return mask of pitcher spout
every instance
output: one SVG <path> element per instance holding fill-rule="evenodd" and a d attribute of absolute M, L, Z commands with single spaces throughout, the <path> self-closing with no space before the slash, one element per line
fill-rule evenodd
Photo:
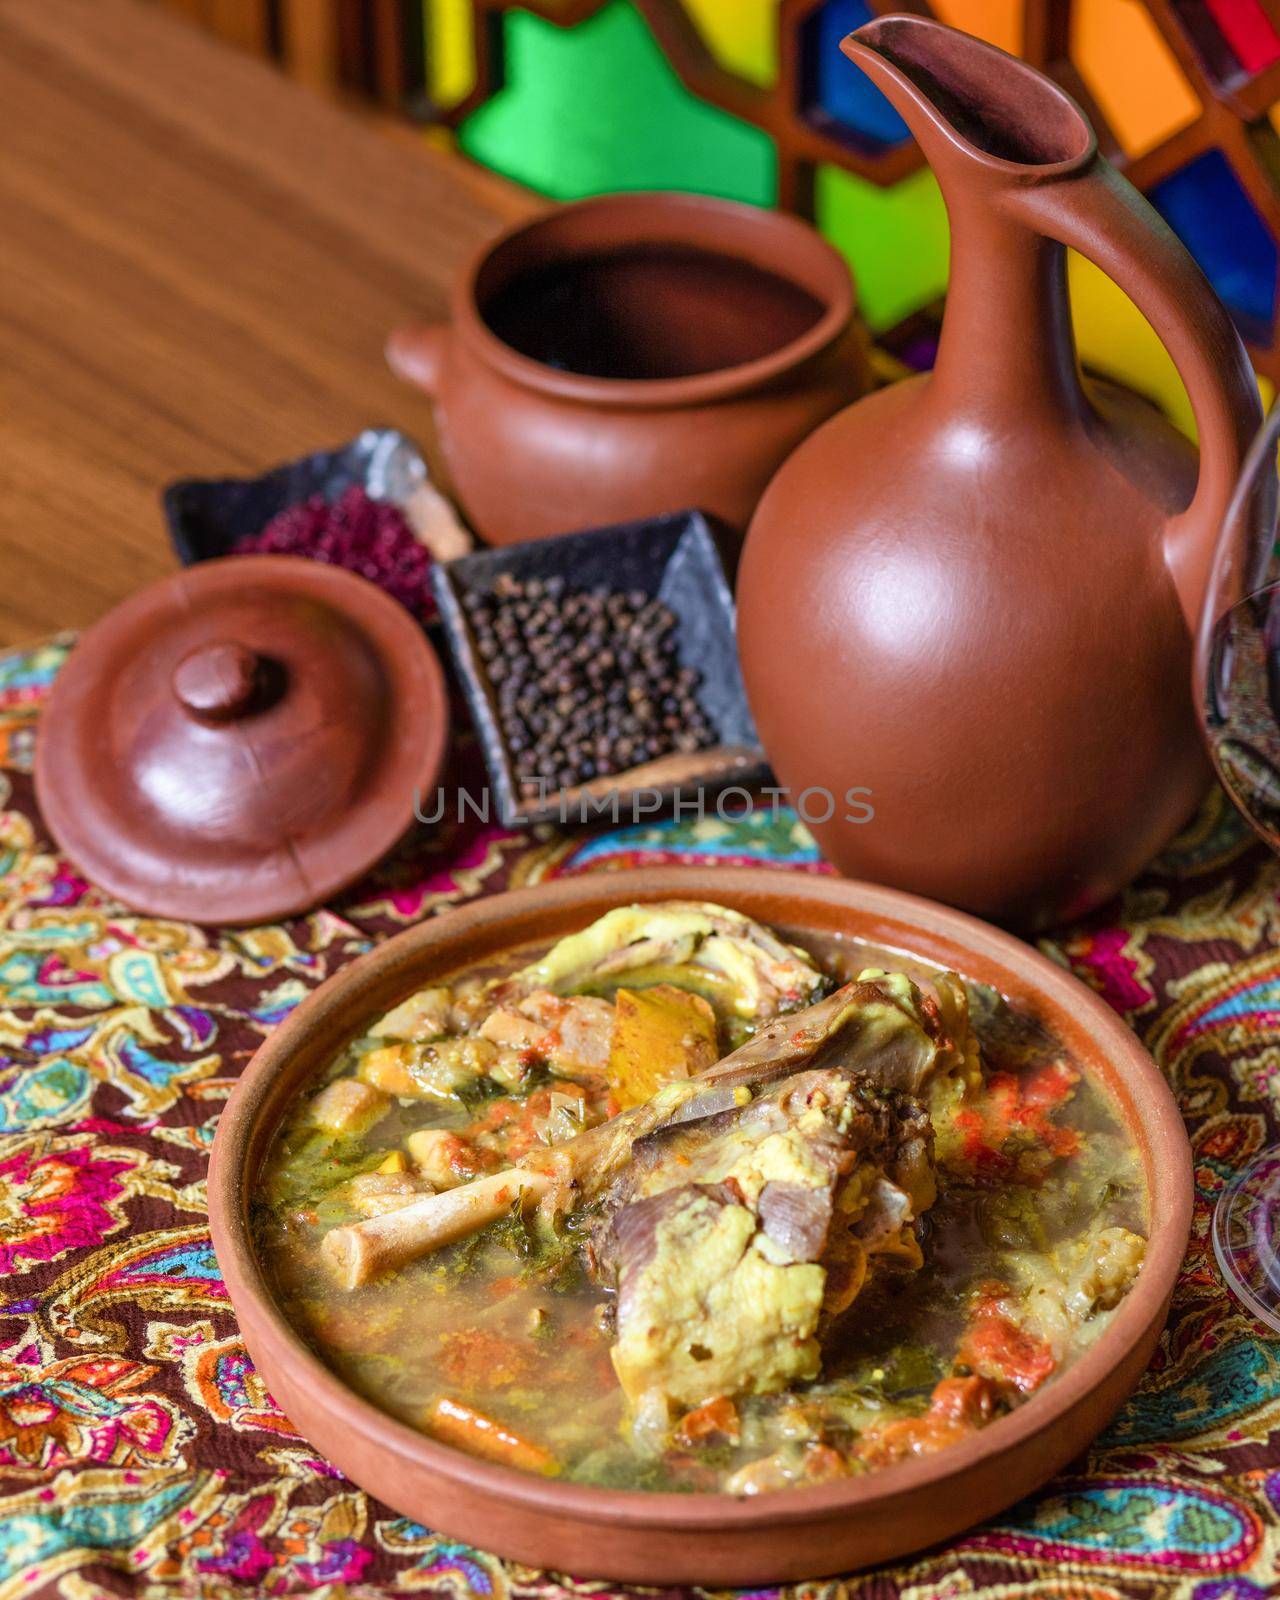
<path fill-rule="evenodd" d="M 927 18 L 897 13 L 873 19 L 842 40 L 842 50 L 880 88 L 904 118 L 938 178 L 952 227 L 951 281 L 933 382 L 946 403 L 985 404 L 998 419 L 1015 400 L 1023 417 L 1031 405 L 1084 416 L 1066 290 L 1065 247 L 1080 251 L 1135 301 L 1170 352 L 1189 394 L 1199 435 L 1200 471 L 1191 503 L 1164 524 L 1163 556 L 1192 637 L 1205 635 L 1201 615 L 1218 537 L 1247 447 L 1261 421 L 1258 388 L 1239 335 L 1193 259 L 1155 211 L 1098 153 L 1095 135 L 1081 110 L 1064 90 L 1031 67 L 995 47 Z"/>
<path fill-rule="evenodd" d="M 1096 154 L 1096 138 L 1087 120 L 1070 96 L 1027 64 L 978 39 L 917 15 L 893 14 L 871 20 L 842 40 L 841 50 L 873 80 L 904 118 L 946 191 L 949 167 L 986 168 L 996 182 L 1027 181 L 1037 168 L 1057 179 L 1089 164 Z"/>
<path fill-rule="evenodd" d="M 896 14 L 871 21 L 844 40 L 841 48 L 891 100 L 911 128 L 937 177 L 952 229 L 948 306 L 930 387 L 936 405 L 998 435 L 1012 412 L 1052 427 L 1078 425 L 1087 411 L 1078 372 L 1068 304 L 1065 251 L 1017 213 L 1023 195 L 1072 185 L 1097 163 L 1096 143 L 1088 122 L 1069 96 L 1024 63 L 979 40 L 925 18 Z"/>

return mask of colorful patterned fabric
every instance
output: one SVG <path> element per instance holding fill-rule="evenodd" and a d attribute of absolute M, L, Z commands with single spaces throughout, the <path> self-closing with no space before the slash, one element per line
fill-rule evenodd
<path fill-rule="evenodd" d="M 204 1185 L 212 1130 L 236 1076 L 263 1037 L 310 989 L 374 941 L 464 899 L 555 876 L 662 861 L 744 861 L 821 871 L 808 835 L 789 817 L 637 828 L 601 835 L 518 834 L 475 823 L 418 840 L 340 904 L 279 926 L 222 934 L 128 914 L 81 879 L 52 849 L 33 804 L 30 768 L 39 708 L 65 645 L 0 659 L 0 1597 L 310 1595 L 366 1597 L 431 1593 L 466 1600 L 549 1600 L 619 1591 L 535 1572 L 438 1536 L 369 1498 L 314 1454 L 272 1402 L 246 1354 L 208 1241 Z M 1196 1151 L 1198 1198 L 1194 1237 L 1167 1331 L 1140 1389 L 1094 1448 L 1048 1488 L 965 1537 L 899 1568 L 789 1590 L 785 1600 L 970 1600 L 970 1596 L 1243 1600 L 1280 1592 L 1280 1345 L 1230 1301 L 1216 1276 L 1206 1236 L 1211 1205 L 1232 1170 L 1276 1134 L 1280 1077 L 1280 864 L 1248 840 L 1219 795 L 1123 901 L 1045 945 L 1130 1021 L 1160 1062 L 1185 1113 Z"/>

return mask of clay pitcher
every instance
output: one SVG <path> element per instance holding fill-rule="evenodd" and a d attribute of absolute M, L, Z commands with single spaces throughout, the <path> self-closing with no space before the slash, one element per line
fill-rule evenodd
<path fill-rule="evenodd" d="M 1102 157 L 1080 108 L 1045 76 L 1001 51 L 927 19 L 891 15 L 862 26 L 842 46 L 902 112 L 938 177 L 953 230 L 950 287 L 936 370 L 860 400 L 805 440 L 774 477 L 749 528 L 739 583 L 739 638 L 750 703 L 772 764 L 838 870 L 939 898 L 999 920 L 1035 928 L 1088 910 L 1123 886 L 1189 817 L 1208 784 L 1190 691 L 1192 635 L 1218 528 L 1260 410 L 1255 380 L 1236 332 L 1193 260 L 1152 209 Z M 1079 374 L 1066 296 L 1065 245 L 1087 255 L 1136 301 L 1172 354 L 1193 401 L 1200 455 L 1142 399 Z"/>

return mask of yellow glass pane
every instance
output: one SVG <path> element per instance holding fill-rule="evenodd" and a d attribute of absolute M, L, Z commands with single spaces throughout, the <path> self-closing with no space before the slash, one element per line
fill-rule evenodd
<path fill-rule="evenodd" d="M 1201 107 L 1185 76 L 1144 7 L 1135 0 L 1074 0 L 1071 12 L 1070 54 L 1125 153 L 1133 158 L 1142 155 L 1194 121 Z"/>
<path fill-rule="evenodd" d="M 426 40 L 428 88 L 433 103 L 443 109 L 449 109 L 462 101 L 476 85 L 473 40 L 473 17 L 471 0 L 423 0 L 426 10 Z"/>
<path fill-rule="evenodd" d="M 682 0 L 686 11 L 714 59 L 727 70 L 765 87 L 772 85 L 777 78 L 777 20 L 778 0 Z"/>
<path fill-rule="evenodd" d="M 1155 332 L 1137 307 L 1100 269 L 1074 252 L 1068 252 L 1068 276 L 1074 329 L 1081 361 L 1090 371 L 1125 384 L 1158 404 L 1187 436 L 1195 440 L 1196 432 L 1189 399 L 1173 362 Z M 1264 408 L 1269 407 L 1276 393 L 1273 383 L 1259 376 L 1258 385 Z"/>
<path fill-rule="evenodd" d="M 1092 371 L 1125 384 L 1157 403 L 1186 434 L 1195 437 L 1189 399 L 1172 360 L 1151 326 L 1130 299 L 1095 265 L 1073 252 L 1069 253 L 1068 270 L 1073 320 L 1081 362 Z"/>
<path fill-rule="evenodd" d="M 932 10 L 939 20 L 985 40 L 1013 54 L 1020 54 L 1023 43 L 1023 0 L 933 0 Z"/>

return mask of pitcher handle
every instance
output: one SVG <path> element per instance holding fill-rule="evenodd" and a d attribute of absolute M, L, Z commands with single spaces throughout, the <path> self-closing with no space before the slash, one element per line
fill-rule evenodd
<path fill-rule="evenodd" d="M 1110 277 L 1148 319 L 1168 351 L 1189 394 L 1199 436 L 1201 467 L 1191 504 L 1168 524 L 1164 548 L 1165 559 L 1194 639 L 1200 633 L 1202 606 L 1228 508 L 1250 443 L 1262 420 L 1257 382 L 1234 324 L 1187 249 L 1152 206 L 1100 155 L 1077 173 L 1006 190 L 1003 199 L 1021 220 L 1043 235 L 1078 251 Z"/>

